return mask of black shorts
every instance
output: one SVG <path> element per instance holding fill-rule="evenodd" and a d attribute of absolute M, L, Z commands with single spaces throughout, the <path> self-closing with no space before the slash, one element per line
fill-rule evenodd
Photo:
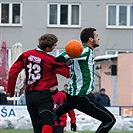
<path fill-rule="evenodd" d="M 54 107 L 53 100 L 52 98 L 49 90 L 45 91 L 30 91 L 26 93 L 26 98 L 27 108 L 31 118 L 32 122 L 33 125 L 40 122 L 41 120 L 44 126 L 44 124 L 52 125 L 53 123 L 52 116 L 53 118 L 53 109 Z M 47 115 L 47 118 L 50 118 L 48 119 L 46 119 L 46 118 Z"/>
<path fill-rule="evenodd" d="M 94 100 L 94 99 L 90 94 L 85 96 L 72 96 L 68 94 L 67 95 L 67 102 L 58 107 L 56 111 L 54 112 L 56 113 L 58 117 L 65 113 L 69 111 L 69 110 L 76 109 L 102 122 L 98 128 L 96 132 L 97 133 L 108 133 L 109 131 L 115 123 L 116 121 L 114 116 L 111 112 Z"/>
<path fill-rule="evenodd" d="M 54 126 L 53 129 L 53 133 L 64 133 L 64 127 L 62 126 Z"/>

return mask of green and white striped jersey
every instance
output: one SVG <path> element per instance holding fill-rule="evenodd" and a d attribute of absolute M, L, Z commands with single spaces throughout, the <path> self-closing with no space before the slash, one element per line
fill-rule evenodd
<path fill-rule="evenodd" d="M 72 61 L 72 65 L 70 67 L 70 79 L 68 83 L 68 91 L 67 93 L 73 96 L 83 96 L 88 94 L 94 90 L 94 57 L 93 50 L 89 47 L 85 45 L 83 45 L 83 51 L 81 55 L 77 58 L 75 58 L 71 59 Z M 65 57 L 66 61 L 70 60 L 70 58 L 65 52 L 61 54 L 61 55 Z"/>

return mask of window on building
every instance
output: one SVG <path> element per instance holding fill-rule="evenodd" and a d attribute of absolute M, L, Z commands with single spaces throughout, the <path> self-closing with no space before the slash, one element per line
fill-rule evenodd
<path fill-rule="evenodd" d="M 81 10 L 81 5 L 79 4 L 59 4 L 49 3 L 48 6 L 48 27 L 80 27 L 81 23 L 80 23 L 81 21 L 81 17 L 80 19 L 81 13 L 80 14 Z"/>
<path fill-rule="evenodd" d="M 21 18 L 22 14 L 22 4 L 20 3 L 0 3 L 0 26 L 12 26 L 10 25 L 16 26 L 14 25 L 18 26 L 22 25 L 22 19 L 21 21 L 22 16 Z"/>
<path fill-rule="evenodd" d="M 109 4 L 111 5 L 107 5 L 107 13 L 106 11 L 107 15 L 106 22 L 106 27 L 109 28 L 133 28 L 133 20 L 132 16 L 133 12 L 133 5 L 119 5 Z"/>

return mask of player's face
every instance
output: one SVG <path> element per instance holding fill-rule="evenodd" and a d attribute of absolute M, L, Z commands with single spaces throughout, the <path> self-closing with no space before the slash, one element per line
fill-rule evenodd
<path fill-rule="evenodd" d="M 52 92 L 56 90 L 57 88 L 57 86 L 54 86 L 50 88 L 50 92 Z"/>
<path fill-rule="evenodd" d="M 97 32 L 95 30 L 94 33 L 94 38 L 92 46 L 93 44 L 93 48 L 95 48 L 99 46 L 99 41 L 100 39 Z"/>
<path fill-rule="evenodd" d="M 67 92 L 67 86 L 64 86 L 64 91 Z"/>

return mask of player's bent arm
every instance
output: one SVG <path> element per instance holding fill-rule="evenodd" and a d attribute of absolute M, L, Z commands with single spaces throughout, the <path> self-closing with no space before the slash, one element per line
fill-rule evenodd
<path fill-rule="evenodd" d="M 55 58 L 55 61 L 60 62 L 65 62 L 66 63 L 73 60 L 73 59 L 80 60 L 86 60 L 88 56 L 90 51 L 88 47 L 86 48 L 85 48 L 80 56 L 76 58 L 71 58 L 66 52 L 62 52 L 59 56 Z"/>
<path fill-rule="evenodd" d="M 55 61 L 51 63 L 52 71 L 53 69 L 54 73 L 59 74 L 67 78 L 70 78 L 70 74 L 69 67 L 64 63 L 59 63 Z"/>
<path fill-rule="evenodd" d="M 55 58 L 55 61 L 60 62 L 65 62 L 65 63 L 71 59 L 69 55 L 68 57 L 68 54 L 66 52 L 62 52 L 59 56 Z"/>
<path fill-rule="evenodd" d="M 23 63 L 19 61 L 16 61 L 11 67 L 9 72 L 8 79 L 7 93 L 10 94 L 11 98 L 14 94 L 14 93 L 16 82 L 18 75 L 21 71 L 23 68 Z"/>

